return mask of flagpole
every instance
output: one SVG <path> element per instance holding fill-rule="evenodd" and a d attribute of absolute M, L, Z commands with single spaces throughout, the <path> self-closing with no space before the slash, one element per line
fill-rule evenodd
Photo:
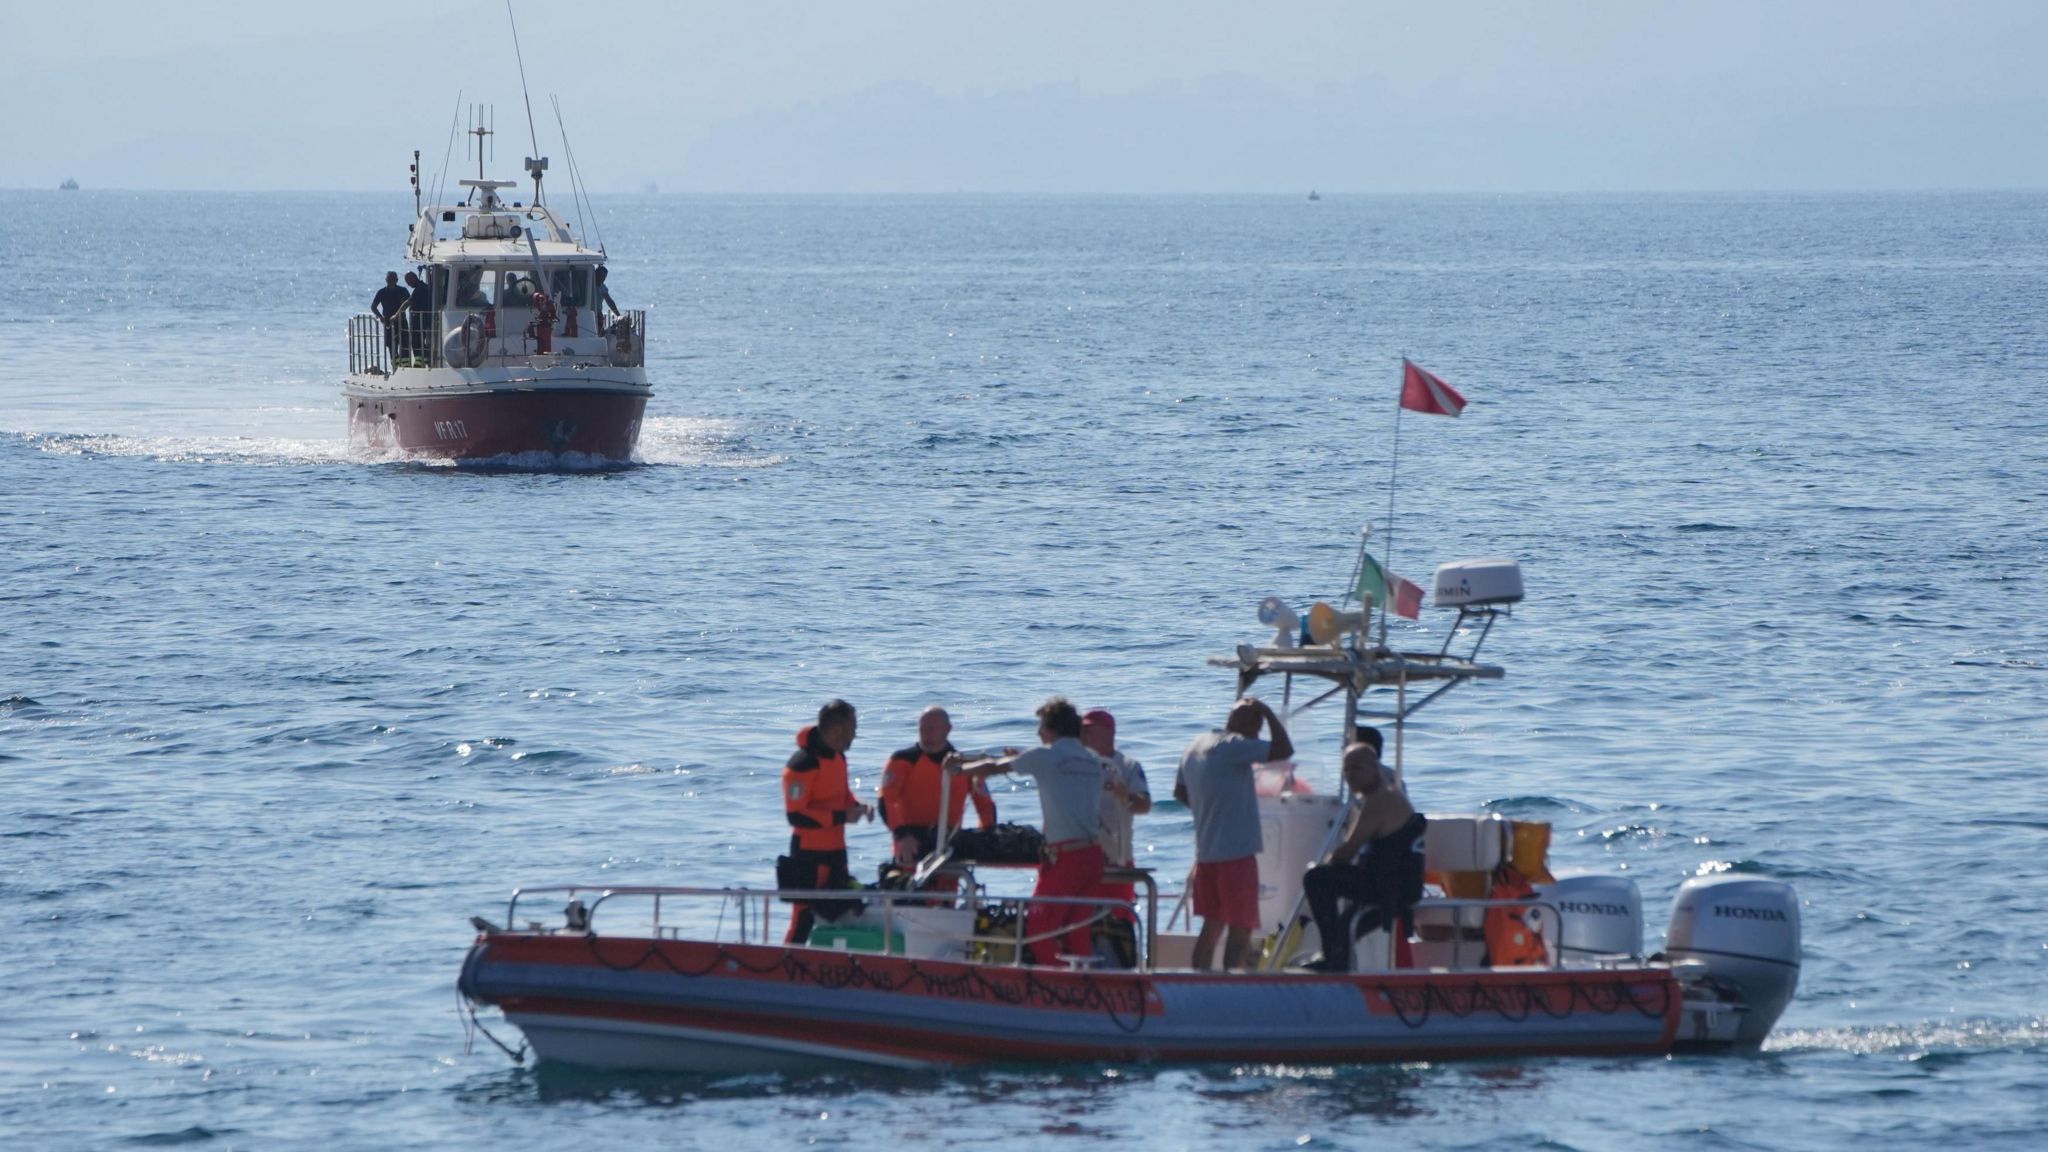
<path fill-rule="evenodd" d="M 1395 500 L 1397 489 L 1399 432 L 1402 406 L 1402 392 L 1397 389 L 1397 403 L 1393 437 L 1393 448 L 1390 461 L 1389 506 L 1386 540 L 1384 569 L 1390 584 L 1385 600 L 1392 601 L 1395 597 L 1395 590 L 1391 585 L 1392 575 L 1391 552 L 1394 534 Z M 1381 604 L 1380 643 L 1384 646 L 1387 641 L 1388 622 L 1387 617 L 1388 604 Z M 1404 354 L 1402 358 L 1403 374 L 1403 388 L 1405 388 L 1405 371 L 1408 361 Z"/>

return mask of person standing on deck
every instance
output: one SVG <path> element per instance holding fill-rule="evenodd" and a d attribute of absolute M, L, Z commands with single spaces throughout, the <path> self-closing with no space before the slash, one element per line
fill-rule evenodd
<path fill-rule="evenodd" d="M 408 290 L 404 321 L 405 336 L 401 346 L 405 355 L 416 358 L 427 357 L 432 336 L 430 331 L 433 311 L 432 293 L 428 281 L 415 272 L 408 272 L 404 277 Z"/>
<path fill-rule="evenodd" d="M 1115 719 L 1109 711 L 1095 708 L 1082 715 L 1081 742 L 1102 760 L 1103 771 L 1098 841 L 1104 849 L 1106 869 L 1129 869 L 1134 863 L 1134 816 L 1148 813 L 1153 806 L 1143 765 L 1118 750 L 1115 744 Z M 1104 883 L 1099 894 L 1128 902 L 1135 898 L 1134 885 L 1127 883 Z"/>
<path fill-rule="evenodd" d="M 1279 718 L 1267 704 L 1250 696 L 1235 703 L 1223 728 L 1198 736 L 1184 753 L 1174 788 L 1174 797 L 1189 806 L 1195 820 L 1196 861 L 1192 884 L 1194 913 L 1203 919 L 1193 950 L 1193 967 L 1210 971 L 1219 937 L 1223 938 L 1223 968 L 1242 969 L 1248 957 L 1251 934 L 1258 928 L 1258 873 L 1256 856 L 1263 848 L 1253 770 L 1254 764 L 1290 759 L 1294 747 Z M 1271 738 L 1258 738 L 1262 723 Z"/>
<path fill-rule="evenodd" d="M 623 313 L 611 295 L 607 285 L 608 269 L 601 265 L 595 269 L 591 303 L 596 321 L 596 329 L 599 335 L 606 335 L 608 328 L 605 319 L 605 308 L 609 308 L 613 316 L 621 316 Z"/>
<path fill-rule="evenodd" d="M 792 829 L 787 878 L 778 874 L 778 886 L 820 891 L 851 887 L 844 826 L 853 819 L 870 817 L 872 810 L 851 792 L 845 753 L 855 738 L 857 727 L 856 709 L 844 700 L 833 699 L 820 709 L 815 725 L 802 728 L 797 735 L 798 751 L 788 759 L 781 777 L 787 820 Z M 818 914 L 808 903 L 794 902 L 785 944 L 805 944 Z"/>
<path fill-rule="evenodd" d="M 399 338 L 398 320 L 409 299 L 408 291 L 399 285 L 399 273 L 390 270 L 386 275 L 384 287 L 374 295 L 371 310 L 372 314 L 382 323 L 385 347 L 395 360 L 398 354 Z"/>
<path fill-rule="evenodd" d="M 1105 856 L 1098 841 L 1103 770 L 1099 759 L 1081 743 L 1082 720 L 1075 706 L 1063 696 L 1053 696 L 1037 710 L 1041 746 L 1013 756 L 965 767 L 957 753 L 946 764 L 966 778 L 979 781 L 994 773 L 1013 771 L 1034 777 L 1042 809 L 1044 852 L 1033 897 L 1088 898 L 1102 879 Z M 1033 943 L 1034 962 L 1045 963 L 1063 949 L 1067 955 L 1092 955 L 1092 927 L 1098 909 L 1084 904 L 1033 904 L 1026 917 L 1025 931 L 1028 937 L 1060 935 Z"/>
<path fill-rule="evenodd" d="M 925 708 L 918 720 L 918 742 L 891 755 L 886 765 L 879 793 L 880 816 L 890 829 L 897 863 L 907 866 L 937 850 L 945 761 L 957 751 L 950 742 L 951 720 L 945 709 L 935 705 Z M 962 778 L 951 787 L 945 822 L 949 834 L 960 830 L 967 800 L 972 799 L 981 829 L 992 828 L 996 821 L 996 805 L 981 780 Z"/>

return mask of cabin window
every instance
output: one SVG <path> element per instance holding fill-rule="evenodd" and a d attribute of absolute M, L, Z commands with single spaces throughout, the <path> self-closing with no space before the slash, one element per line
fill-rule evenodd
<path fill-rule="evenodd" d="M 505 309 L 531 308 L 536 276 L 530 268 L 511 267 L 507 268 L 457 267 L 452 269 L 454 291 L 450 308 L 460 311 L 475 311 L 494 308 Z"/>
<path fill-rule="evenodd" d="M 498 275 L 495 269 L 470 267 L 454 269 L 454 295 L 451 305 L 452 309 L 463 310 L 487 309 L 494 307 L 498 286 Z"/>
<path fill-rule="evenodd" d="M 500 308 L 531 308 L 535 284 L 534 273 L 515 270 L 503 271 L 498 302 Z"/>
<path fill-rule="evenodd" d="M 586 307 L 588 303 L 589 268 L 578 267 L 551 270 L 549 274 L 549 291 L 551 298 L 559 308 L 565 309 Z"/>

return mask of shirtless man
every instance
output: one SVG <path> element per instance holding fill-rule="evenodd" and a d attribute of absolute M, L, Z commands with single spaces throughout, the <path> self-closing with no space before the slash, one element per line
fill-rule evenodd
<path fill-rule="evenodd" d="M 1356 928 L 1361 931 L 1390 926 L 1420 899 L 1424 874 L 1423 835 L 1427 819 L 1415 812 L 1399 783 L 1382 767 L 1376 746 L 1360 741 L 1346 747 L 1342 771 L 1354 797 L 1352 821 L 1347 833 L 1323 865 L 1307 871 L 1302 886 L 1324 948 L 1322 958 L 1307 966 L 1322 972 L 1347 972 L 1352 970 L 1352 935 L 1339 911 L 1339 900 L 1350 900 L 1364 910 Z"/>

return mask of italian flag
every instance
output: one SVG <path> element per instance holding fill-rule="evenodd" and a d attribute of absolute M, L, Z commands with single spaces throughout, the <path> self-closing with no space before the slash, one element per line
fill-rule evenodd
<path fill-rule="evenodd" d="M 1361 602 L 1370 601 L 1389 605 L 1396 614 L 1410 620 L 1418 620 L 1424 593 L 1419 585 L 1397 574 L 1388 572 L 1369 554 L 1361 554 L 1360 574 L 1354 592 Z"/>

